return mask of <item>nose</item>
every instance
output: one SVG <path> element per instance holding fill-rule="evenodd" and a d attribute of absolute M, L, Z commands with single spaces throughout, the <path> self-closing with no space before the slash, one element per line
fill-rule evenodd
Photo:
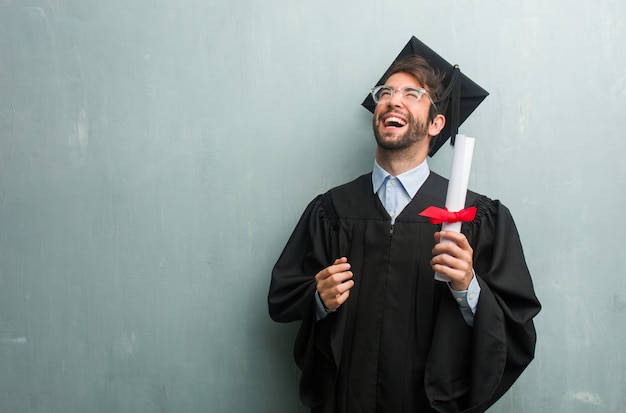
<path fill-rule="evenodd" d="M 402 91 L 400 90 L 394 89 L 387 103 L 392 106 L 400 106 L 402 102 Z"/>

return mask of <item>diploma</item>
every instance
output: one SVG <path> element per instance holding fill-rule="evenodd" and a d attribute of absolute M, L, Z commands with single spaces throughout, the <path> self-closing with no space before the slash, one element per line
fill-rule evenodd
<path fill-rule="evenodd" d="M 474 143 L 475 139 L 458 134 L 456 136 L 455 143 L 453 147 L 453 156 L 451 173 L 448 186 L 445 206 L 448 211 L 455 212 L 462 210 L 465 206 L 466 196 L 473 153 Z M 446 222 L 442 224 L 442 231 L 449 231 L 460 232 L 461 228 L 462 222 L 458 222 L 450 223 Z M 435 279 L 441 281 L 450 282 L 449 277 L 435 272 Z M 441 242 L 452 242 L 443 238 L 442 237 Z"/>

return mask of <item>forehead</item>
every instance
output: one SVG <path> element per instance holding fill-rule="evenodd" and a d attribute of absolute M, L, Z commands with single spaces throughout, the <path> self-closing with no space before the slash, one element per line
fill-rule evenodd
<path fill-rule="evenodd" d="M 399 72 L 390 76 L 385 83 L 385 85 L 395 87 L 393 88 L 406 87 L 417 87 L 421 88 L 423 87 L 414 76 L 408 73 L 404 72 Z"/>

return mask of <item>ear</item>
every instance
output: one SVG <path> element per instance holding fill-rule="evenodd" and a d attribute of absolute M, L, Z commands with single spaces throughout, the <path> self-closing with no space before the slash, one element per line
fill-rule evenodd
<path fill-rule="evenodd" d="M 444 127 L 445 125 L 445 117 L 441 114 L 437 114 L 429 126 L 428 134 L 432 137 L 438 135 Z"/>

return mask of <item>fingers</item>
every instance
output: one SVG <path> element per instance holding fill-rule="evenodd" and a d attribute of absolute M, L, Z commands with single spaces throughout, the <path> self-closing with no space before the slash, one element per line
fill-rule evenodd
<path fill-rule="evenodd" d="M 431 261 L 431 265 L 434 271 L 451 278 L 451 287 L 456 290 L 466 290 L 473 276 L 473 251 L 466 237 L 461 233 L 449 231 L 443 231 L 435 234 L 435 240 L 438 242 L 432 250 L 434 256 Z"/>
<path fill-rule="evenodd" d="M 435 239 L 438 244 L 442 239 L 451 241 L 462 249 L 466 250 L 467 249 L 471 250 L 471 247 L 467 239 L 463 233 L 452 231 L 441 231 L 435 233 Z"/>
<path fill-rule="evenodd" d="M 320 298 L 328 310 L 334 311 L 348 299 L 350 290 L 354 285 L 354 281 L 352 280 L 353 274 L 350 270 L 350 265 L 345 257 L 341 257 L 335 261 L 332 265 L 319 272 L 315 277 L 317 284 L 317 288 Z"/>
<path fill-rule="evenodd" d="M 354 282 L 351 279 L 333 288 L 328 289 L 324 290 L 319 293 L 322 300 L 324 304 L 329 310 L 334 311 L 345 302 L 348 298 L 350 294 L 350 289 L 354 286 Z"/>
<path fill-rule="evenodd" d="M 431 261 L 431 265 L 435 271 L 452 278 L 459 279 L 464 277 L 472 272 L 472 268 L 471 263 L 466 260 L 460 259 L 447 254 L 441 254 L 434 257 Z"/>
<path fill-rule="evenodd" d="M 460 260 L 445 254 L 435 256 L 431 261 L 431 266 L 434 271 L 449 278 L 450 287 L 455 290 L 460 291 L 467 290 L 473 277 L 472 266 L 468 263 L 466 261 Z"/>
<path fill-rule="evenodd" d="M 332 266 L 327 267 L 318 273 L 315 278 L 318 282 L 322 281 L 336 275 L 340 278 L 346 276 L 350 269 L 350 265 L 345 257 L 340 258 L 336 259 Z"/>
<path fill-rule="evenodd" d="M 471 260 L 473 254 L 473 250 L 464 234 L 451 231 L 443 231 L 435 233 L 435 238 L 436 244 L 433 250 L 433 255 L 448 254 L 458 258 L 469 258 Z"/>

